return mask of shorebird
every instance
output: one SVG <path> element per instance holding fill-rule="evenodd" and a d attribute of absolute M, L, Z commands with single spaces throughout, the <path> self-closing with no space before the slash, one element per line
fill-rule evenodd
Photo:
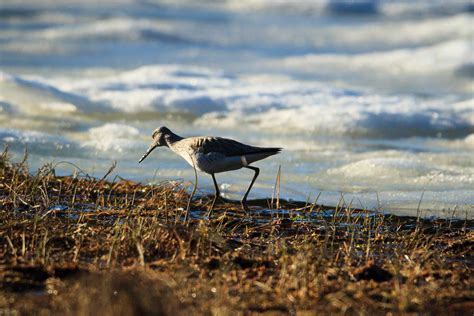
<path fill-rule="evenodd" d="M 220 196 L 220 191 L 214 174 L 223 172 L 246 168 L 253 170 L 254 174 L 249 186 L 241 201 L 242 206 L 245 211 L 249 211 L 247 204 L 247 197 L 255 181 L 259 174 L 260 169 L 249 165 L 257 161 L 279 153 L 283 149 L 276 147 L 259 147 L 243 144 L 234 140 L 225 138 L 205 136 L 184 138 L 175 134 L 171 130 L 166 127 L 159 127 L 153 132 L 152 137 L 153 141 L 146 152 L 139 161 L 140 164 L 154 149 L 161 146 L 165 146 L 186 160 L 194 168 L 200 171 L 211 175 L 215 186 L 215 196 L 209 211 L 211 213 L 217 200 Z"/>

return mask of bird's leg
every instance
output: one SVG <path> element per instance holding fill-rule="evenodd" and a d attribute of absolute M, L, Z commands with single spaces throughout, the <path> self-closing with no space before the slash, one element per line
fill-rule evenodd
<path fill-rule="evenodd" d="M 214 174 L 212 173 L 211 175 L 214 183 L 215 189 L 215 195 L 209 211 L 208 214 L 208 216 L 211 216 L 213 210 L 217 199 L 220 195 L 220 193 L 218 185 Z"/>
<path fill-rule="evenodd" d="M 253 170 L 255 173 L 253 178 L 242 200 L 241 201 L 242 206 L 246 212 L 249 212 L 249 209 L 247 205 L 247 197 L 255 181 L 259 174 L 259 168 L 255 167 L 247 166 L 244 168 L 247 168 Z"/>

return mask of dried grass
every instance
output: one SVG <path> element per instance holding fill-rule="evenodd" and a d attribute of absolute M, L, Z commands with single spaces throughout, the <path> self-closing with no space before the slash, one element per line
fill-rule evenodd
<path fill-rule="evenodd" d="M 473 222 L 388 216 L 351 208 L 342 202 L 335 210 L 311 203 L 291 203 L 278 199 L 274 210 L 270 201 L 255 201 L 250 216 L 243 214 L 238 203 L 220 204 L 211 219 L 207 218 L 207 209 L 212 201 L 207 197 L 195 197 L 191 201 L 186 184 L 166 182 L 156 185 L 144 185 L 118 178 L 113 181 L 98 180 L 79 172 L 73 176 L 61 177 L 55 175 L 54 166 L 47 165 L 33 175 L 29 173 L 26 158 L 19 164 L 11 163 L 6 152 L 0 156 L 0 314 L 115 315 L 226 314 L 365 314 L 410 313 L 437 314 L 470 313 L 474 308 L 473 254 L 474 246 Z"/>

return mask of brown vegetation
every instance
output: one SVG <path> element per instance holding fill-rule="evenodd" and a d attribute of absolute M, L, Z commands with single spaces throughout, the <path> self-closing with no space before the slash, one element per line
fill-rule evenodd
<path fill-rule="evenodd" d="M 0 159 L 0 314 L 121 315 L 213 314 L 217 315 L 258 313 L 275 314 L 393 314 L 416 313 L 437 315 L 459 313 L 472 313 L 474 292 L 473 269 L 474 238 L 473 221 L 429 220 L 405 217 L 386 216 L 369 211 L 355 210 L 347 206 L 331 209 L 313 204 L 281 202 L 278 209 L 267 202 L 253 207 L 251 214 L 244 215 L 237 204 L 227 203 L 219 206 L 210 220 L 206 215 L 210 199 L 204 196 L 192 199 L 189 209 L 189 220 L 185 221 L 189 197 L 185 185 L 166 182 L 156 185 L 143 185 L 121 179 L 112 182 L 90 178 L 85 174 L 66 177 L 56 177 L 53 166 L 46 166 L 33 175 L 29 174 L 26 161 L 12 165 L 5 152 Z"/>

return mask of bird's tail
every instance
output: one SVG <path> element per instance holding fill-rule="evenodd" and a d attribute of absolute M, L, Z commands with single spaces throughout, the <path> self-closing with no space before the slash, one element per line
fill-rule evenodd
<path fill-rule="evenodd" d="M 254 154 L 263 154 L 274 155 L 280 153 L 282 150 L 282 148 L 276 147 L 263 147 L 261 148 L 257 148 L 259 149 L 254 152 L 251 153 Z"/>
<path fill-rule="evenodd" d="M 250 164 L 256 161 L 261 160 L 270 156 L 277 154 L 281 152 L 282 148 L 261 148 L 261 150 L 250 153 L 252 154 L 246 154 L 245 156 L 247 165 L 248 164 Z"/>

